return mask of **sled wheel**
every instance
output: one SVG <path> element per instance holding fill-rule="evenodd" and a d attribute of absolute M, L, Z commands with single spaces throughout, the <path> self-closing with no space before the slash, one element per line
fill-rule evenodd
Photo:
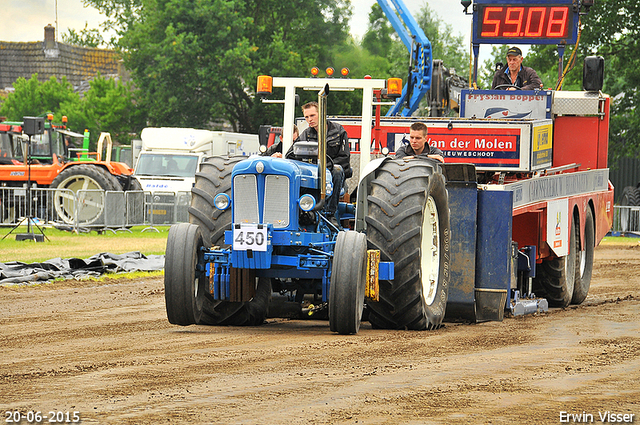
<path fill-rule="evenodd" d="M 579 243 L 580 239 L 577 233 L 574 246 L 578 255 L 576 262 L 575 281 L 572 302 L 574 304 L 581 304 L 587 296 L 590 286 L 593 268 L 595 239 L 595 233 L 593 213 L 590 208 L 587 208 L 584 231 L 584 243 L 581 250 Z"/>
<path fill-rule="evenodd" d="M 576 252 L 574 240 L 577 231 L 576 228 L 575 219 L 571 217 L 569 237 L 569 251 L 568 255 L 543 261 L 536 270 L 537 274 L 533 281 L 533 287 L 535 295 L 546 298 L 550 307 L 559 307 L 564 308 L 570 305 L 573 296 L 576 270 Z"/>
<path fill-rule="evenodd" d="M 331 276 L 331 281 L 329 297 L 329 321 L 331 331 L 341 334 L 356 334 L 359 330 L 364 304 L 367 248 L 365 234 L 349 231 L 338 233 L 334 252 Z"/>

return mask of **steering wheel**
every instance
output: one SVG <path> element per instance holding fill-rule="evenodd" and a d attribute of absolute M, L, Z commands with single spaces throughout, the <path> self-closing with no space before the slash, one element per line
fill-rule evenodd
<path fill-rule="evenodd" d="M 505 90 L 509 88 L 514 88 L 517 90 L 522 90 L 521 88 L 516 85 L 512 84 L 502 84 L 495 87 L 494 90 L 498 90 L 503 89 Z"/>

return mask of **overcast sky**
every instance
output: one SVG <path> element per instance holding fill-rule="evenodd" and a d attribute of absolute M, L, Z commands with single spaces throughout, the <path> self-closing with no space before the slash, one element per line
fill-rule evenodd
<path fill-rule="evenodd" d="M 78 31 L 84 28 L 86 21 L 90 28 L 97 28 L 99 23 L 105 19 L 93 7 L 84 7 L 81 0 L 0 0 L 1 8 L 3 12 L 3 23 L 0 27 L 0 41 L 39 41 L 43 39 L 44 27 L 48 24 L 55 25 L 56 17 L 56 1 L 59 33 L 66 33 L 70 27 Z M 462 7 L 458 0 L 429 0 L 428 4 L 441 19 L 445 19 L 453 28 L 455 33 L 463 33 L 468 39 L 471 19 L 462 13 Z M 360 37 L 364 34 L 368 24 L 368 15 L 372 6 L 377 0 L 352 0 L 353 10 L 353 17 L 351 23 L 351 33 Z M 414 17 L 426 2 L 419 0 L 404 0 Z"/>

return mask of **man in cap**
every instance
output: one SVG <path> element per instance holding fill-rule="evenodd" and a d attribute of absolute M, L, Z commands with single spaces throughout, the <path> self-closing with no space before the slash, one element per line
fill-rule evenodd
<path fill-rule="evenodd" d="M 514 90 L 518 88 L 524 90 L 532 90 L 542 88 L 542 81 L 533 68 L 527 67 L 522 65 L 523 59 L 522 52 L 520 48 L 514 46 L 509 49 L 507 53 L 507 64 L 498 70 L 493 77 L 492 89 L 501 88 L 499 89 Z"/>

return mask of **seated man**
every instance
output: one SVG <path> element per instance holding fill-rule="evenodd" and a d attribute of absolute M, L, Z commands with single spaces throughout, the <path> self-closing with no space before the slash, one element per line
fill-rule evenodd
<path fill-rule="evenodd" d="M 348 137 L 345 129 L 339 124 L 327 121 L 327 156 L 333 161 L 333 167 L 328 160 L 328 167 L 331 171 L 334 190 L 328 199 L 324 209 L 328 213 L 332 215 L 336 212 L 341 190 L 346 179 L 352 176 L 352 170 L 350 164 L 350 151 Z M 300 134 L 298 140 L 303 141 L 318 141 L 318 129 L 319 121 L 318 106 L 317 102 L 310 102 L 302 106 L 304 117 L 309 126 Z M 286 154 L 286 158 L 295 159 L 292 146 Z"/>
<path fill-rule="evenodd" d="M 435 159 L 441 162 L 444 162 L 443 151 L 428 144 L 427 133 L 427 127 L 424 123 L 416 122 L 410 126 L 410 135 L 409 144 L 404 144 L 396 150 L 395 156 L 397 159 L 404 158 L 411 158 L 417 156 L 421 156 Z"/>
<path fill-rule="evenodd" d="M 492 84 L 492 90 L 500 86 L 506 86 L 499 88 L 509 90 L 517 90 L 517 87 L 523 90 L 528 90 L 541 89 L 543 85 L 541 80 L 534 69 L 522 65 L 523 59 L 521 48 L 516 47 L 511 47 L 507 53 L 507 64 L 495 72 Z"/>

